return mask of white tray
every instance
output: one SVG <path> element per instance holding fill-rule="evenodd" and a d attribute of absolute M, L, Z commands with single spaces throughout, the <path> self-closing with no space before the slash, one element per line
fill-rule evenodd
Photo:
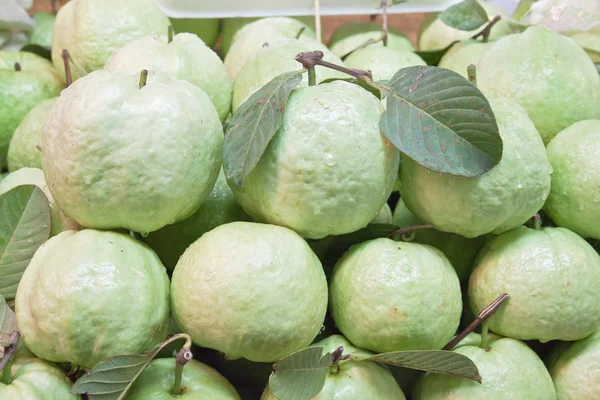
<path fill-rule="evenodd" d="M 180 18 L 217 18 L 240 17 L 287 16 L 314 15 L 314 0 L 155 0 L 164 13 L 171 17 Z M 320 0 L 320 15 L 350 15 L 378 13 L 377 6 L 381 4 L 381 0 Z M 440 11 L 461 0 L 408 0 L 407 2 L 398 4 L 389 8 L 389 13 L 407 13 Z"/>

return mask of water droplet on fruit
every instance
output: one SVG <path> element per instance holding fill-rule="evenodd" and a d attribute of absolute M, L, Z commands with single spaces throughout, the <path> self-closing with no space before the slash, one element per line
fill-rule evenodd
<path fill-rule="evenodd" d="M 521 182 L 520 181 L 517 185 L 517 187 L 518 189 L 522 189 L 523 186 Z"/>
<path fill-rule="evenodd" d="M 307 115 L 309 111 L 308 110 L 308 109 L 304 107 L 300 110 L 301 114 L 306 115 Z"/>
<path fill-rule="evenodd" d="M 334 166 L 336 163 L 332 154 L 328 153 L 326 153 L 325 156 L 325 163 L 329 166 Z"/>
<path fill-rule="evenodd" d="M 521 153 L 515 152 L 515 155 L 518 160 L 521 160 L 522 158 L 523 157 L 519 154 Z"/>

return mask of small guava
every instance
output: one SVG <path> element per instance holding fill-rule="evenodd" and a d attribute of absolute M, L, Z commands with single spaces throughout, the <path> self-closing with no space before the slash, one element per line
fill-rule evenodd
<path fill-rule="evenodd" d="M 448 69 L 458 73 L 467 78 L 467 67 L 472 64 L 477 65 L 483 54 L 489 50 L 493 45 L 494 41 L 485 42 L 476 40 L 466 40 L 455 44 L 444 54 L 437 67 Z"/>
<path fill-rule="evenodd" d="M 386 203 L 380 211 L 370 223 L 373 224 L 392 224 L 393 222 L 392 212 L 388 204 Z"/>
<path fill-rule="evenodd" d="M 419 65 L 428 65 L 419 55 L 411 51 L 403 50 L 397 50 L 390 47 L 373 47 L 369 46 L 358 50 L 350 54 L 345 60 L 346 66 L 357 69 L 370 71 L 374 81 L 389 80 L 402 68 Z"/>
<path fill-rule="evenodd" d="M 348 21 L 337 28 L 333 34 L 329 42 L 329 47 L 334 54 L 341 58 L 347 56 L 370 40 L 378 40 L 383 34 L 381 26 L 374 22 L 352 21 Z M 394 50 L 401 51 L 413 51 L 414 47 L 403 31 L 393 27 L 389 27 L 388 32 L 388 42 L 387 47 Z M 367 47 L 384 47 L 383 42 L 379 42 L 371 44 Z"/>

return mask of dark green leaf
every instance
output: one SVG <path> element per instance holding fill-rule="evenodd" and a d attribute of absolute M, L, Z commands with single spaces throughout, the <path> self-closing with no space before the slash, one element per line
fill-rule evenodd
<path fill-rule="evenodd" d="M 355 84 L 370 92 L 371 93 L 379 99 L 381 99 L 381 91 L 378 89 L 368 84 L 363 80 L 362 79 L 348 78 L 330 78 L 318 83 L 321 84 L 329 83 L 331 82 L 341 80 L 351 83 Z"/>
<path fill-rule="evenodd" d="M 273 365 L 273 372 L 269 380 L 269 389 L 278 400 L 309 400 L 316 396 L 322 389 L 324 385 L 331 361 L 331 353 L 323 354 L 323 347 L 309 347 L 292 354 L 279 361 Z"/>
<path fill-rule="evenodd" d="M 50 234 L 51 216 L 48 200 L 40 189 L 32 185 L 23 185 L 15 188 L 5 193 L 0 196 L 0 294 L 8 300 L 15 299 L 17 288 L 23 273 L 28 265 L 36 250 L 48 239 Z"/>
<path fill-rule="evenodd" d="M 439 14 L 438 18 L 447 25 L 456 29 L 466 31 L 471 31 L 480 27 L 489 22 L 488 16 L 484 8 L 475 0 L 465 0 L 450 7 L 440 14 Z"/>
<path fill-rule="evenodd" d="M 51 60 L 51 48 L 49 47 L 42 46 L 35 44 L 27 44 L 20 49 L 20 51 L 33 53 L 41 57 Z"/>
<path fill-rule="evenodd" d="M 239 190 L 243 189 L 244 181 L 246 177 L 257 164 L 272 138 L 282 124 L 287 101 L 291 92 L 302 81 L 302 71 L 294 71 L 279 75 L 247 99 L 233 114 L 231 120 L 228 124 L 223 147 L 223 158 L 225 175 L 231 186 Z"/>
<path fill-rule="evenodd" d="M 390 365 L 430 372 L 461 377 L 473 380 L 481 383 L 481 378 L 478 369 L 471 359 L 461 354 L 450 351 L 440 350 L 420 350 L 416 351 L 402 351 L 377 354 L 369 357 L 362 355 L 351 355 L 349 358 L 357 360 L 368 360 Z"/>
<path fill-rule="evenodd" d="M 437 66 L 443 57 L 450 49 L 454 45 L 460 41 L 454 41 L 443 49 L 426 51 L 416 51 L 416 55 L 417 54 L 430 66 Z"/>
<path fill-rule="evenodd" d="M 502 157 L 502 143 L 495 117 L 488 101 L 479 89 L 459 74 L 443 68 L 423 66 L 416 66 L 400 69 L 382 90 L 388 105 L 381 118 L 381 128 L 384 135 L 404 154 L 430 170 L 460 176 L 471 177 L 481 175 L 499 163 Z"/>

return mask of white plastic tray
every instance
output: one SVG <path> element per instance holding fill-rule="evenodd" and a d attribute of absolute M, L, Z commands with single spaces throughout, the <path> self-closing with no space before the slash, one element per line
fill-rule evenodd
<path fill-rule="evenodd" d="M 168 16 L 178 18 L 217 18 L 240 17 L 287 16 L 314 15 L 314 0 L 155 0 L 159 6 Z M 320 15 L 346 15 L 369 14 L 378 13 L 376 7 L 381 4 L 381 0 L 320 0 Z M 389 8 L 389 13 L 407 13 L 440 11 L 461 0 L 408 0 L 407 2 L 398 4 Z"/>

